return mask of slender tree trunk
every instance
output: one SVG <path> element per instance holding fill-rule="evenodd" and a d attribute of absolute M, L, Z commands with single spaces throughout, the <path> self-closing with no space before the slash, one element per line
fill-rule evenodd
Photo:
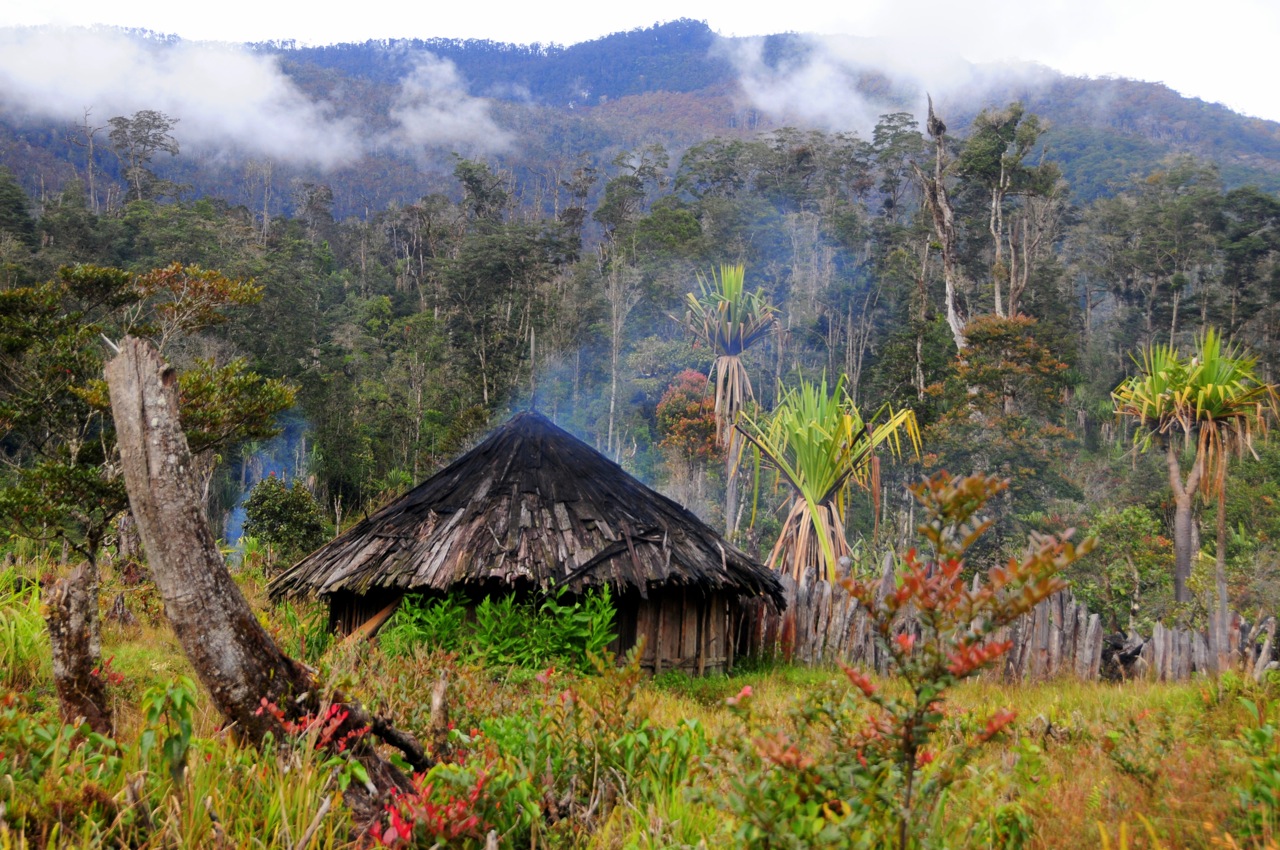
<path fill-rule="evenodd" d="M 738 463 L 742 448 L 741 441 L 736 428 L 731 425 L 728 431 L 726 446 L 726 485 L 725 508 L 725 538 L 732 543 L 736 534 L 738 506 Z"/>
<path fill-rule="evenodd" d="M 933 177 L 926 176 L 918 166 L 912 165 L 917 177 L 923 188 L 925 200 L 932 216 L 935 232 L 941 245 L 945 291 L 945 314 L 959 352 L 968 347 L 964 331 L 964 322 L 957 307 L 958 271 L 957 262 L 958 242 L 954 221 L 954 211 L 948 197 L 944 181 L 946 161 L 945 144 L 945 125 L 935 117 L 930 98 L 929 104 L 928 123 L 930 135 L 935 139 L 935 163 Z"/>
<path fill-rule="evenodd" d="M 1198 455 L 1185 482 L 1182 478 L 1178 456 L 1177 441 L 1169 438 L 1166 442 L 1166 460 L 1170 485 L 1174 495 L 1175 505 L 1174 532 L 1175 560 L 1175 602 L 1180 603 L 1190 602 L 1188 580 L 1191 574 L 1194 553 L 1193 534 L 1193 502 L 1203 469 L 1202 459 Z"/>
<path fill-rule="evenodd" d="M 989 229 L 993 242 L 994 250 L 994 258 L 992 266 L 992 276 L 994 292 L 994 305 L 996 316 L 1007 317 L 1003 304 L 1001 286 L 1003 277 L 1006 273 L 1005 265 L 1003 259 L 1003 222 L 1002 209 L 1004 176 L 1003 172 L 1000 178 L 1001 188 L 992 188 L 991 193 L 991 207 Z"/>
<path fill-rule="evenodd" d="M 1225 575 L 1227 534 L 1225 484 L 1225 458 L 1220 458 L 1217 483 L 1218 499 L 1216 523 L 1215 583 L 1216 597 L 1216 611 L 1213 620 L 1213 635 L 1217 666 L 1217 672 L 1222 673 L 1231 668 L 1230 650 L 1228 637 L 1229 615 L 1227 592 L 1227 584 Z"/>

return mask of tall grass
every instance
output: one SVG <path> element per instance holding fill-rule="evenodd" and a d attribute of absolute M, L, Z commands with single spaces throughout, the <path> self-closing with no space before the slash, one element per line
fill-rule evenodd
<path fill-rule="evenodd" d="M 0 690 L 25 691 L 49 676 L 50 654 L 47 633 L 41 616 L 38 587 L 28 582 L 13 569 L 0 572 Z"/>

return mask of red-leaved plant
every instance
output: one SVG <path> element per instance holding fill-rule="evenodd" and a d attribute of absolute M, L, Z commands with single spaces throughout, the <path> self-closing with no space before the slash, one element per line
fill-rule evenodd
<path fill-rule="evenodd" d="M 981 474 L 957 479 L 942 471 L 911 489 L 929 519 L 919 529 L 932 552 L 908 551 L 891 588 L 879 579 L 846 579 L 840 583 L 869 611 L 868 620 L 896 682 L 883 687 L 852 666 L 841 667 L 853 688 L 841 695 L 817 694 L 793 711 L 794 733 L 751 727 L 749 688 L 729 706 L 747 720 L 749 732 L 728 802 L 745 823 L 738 837 L 750 846 L 922 846 L 945 794 L 982 745 L 996 737 L 1015 718 L 1012 710 L 1001 710 L 978 724 L 960 743 L 944 748 L 937 744 L 947 690 L 995 663 L 1012 646 L 997 633 L 1066 584 L 1057 575 L 1093 547 L 1090 539 L 1076 547 L 1064 537 L 1034 536 L 1024 555 L 986 572 L 976 581 L 966 581 L 965 553 L 991 524 L 977 515 L 987 501 L 1005 490 L 1007 482 Z"/>
<path fill-rule="evenodd" d="M 964 554 L 992 524 L 977 515 L 984 505 L 1007 488 L 1008 482 L 980 474 L 957 479 L 942 471 L 911 489 L 929 518 L 918 530 L 933 550 L 931 559 L 913 549 L 906 554 L 896 588 L 882 592 L 879 582 L 848 578 L 841 583 L 868 611 L 879 643 L 889 655 L 891 671 L 906 691 L 885 692 L 852 667 L 844 666 L 845 675 L 877 710 L 868 724 L 879 756 L 891 760 L 901 781 L 897 791 L 899 847 L 908 847 L 929 812 L 979 747 L 999 734 L 1016 716 L 1012 710 L 1000 710 L 987 720 L 982 731 L 953 750 L 921 779 L 921 768 L 938 758 L 930 744 L 944 718 L 941 705 L 947 690 L 993 664 L 1011 648 L 1011 641 L 998 639 L 996 633 L 1066 585 L 1058 574 L 1093 547 L 1090 539 L 1077 546 L 1064 537 L 1034 535 L 1024 555 L 992 569 L 974 583 L 966 582 Z"/>

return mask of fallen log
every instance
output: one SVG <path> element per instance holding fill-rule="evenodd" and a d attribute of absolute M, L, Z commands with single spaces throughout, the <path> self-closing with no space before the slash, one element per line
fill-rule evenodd
<path fill-rule="evenodd" d="M 167 617 L 202 683 L 237 738 L 258 746 L 269 732 L 277 741 L 286 740 L 283 723 L 312 719 L 335 704 L 348 718 L 333 740 L 342 740 L 345 732 L 366 729 L 403 752 L 414 769 L 425 770 L 431 763 L 419 743 L 385 719 L 370 716 L 359 703 L 323 689 L 309 669 L 285 655 L 263 629 L 226 568 L 203 512 L 203 504 L 189 449 L 179 421 L 176 374 L 150 343 L 126 336 L 106 370 L 123 471 L 133 516 Z M 378 754 L 372 743 L 363 738 L 353 752 L 368 772 L 371 787 L 362 792 L 352 787 L 344 797 L 359 819 L 370 820 L 392 788 L 409 789 L 410 779 Z"/>

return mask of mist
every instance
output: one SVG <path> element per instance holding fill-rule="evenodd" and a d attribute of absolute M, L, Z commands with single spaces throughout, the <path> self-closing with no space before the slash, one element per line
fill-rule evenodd
<path fill-rule="evenodd" d="M 392 143 L 408 151 L 418 148 L 442 146 L 465 149 L 469 152 L 495 153 L 506 149 L 510 143 L 510 136 L 497 126 L 490 117 L 488 101 L 468 95 L 465 84 L 453 63 L 424 52 L 418 56 L 413 69 L 401 82 L 398 94 L 390 115 L 397 127 L 391 138 Z"/>
<path fill-rule="evenodd" d="M 490 119 L 488 101 L 467 95 L 465 83 L 451 63 L 424 53 L 402 82 L 386 123 L 376 132 L 365 129 L 371 122 L 341 115 L 336 104 L 309 96 L 284 73 L 278 57 L 254 52 L 242 46 L 152 38 L 109 28 L 0 28 L 0 107 L 13 117 L 80 125 L 88 109 L 90 126 L 105 127 L 109 118 L 148 109 L 162 112 L 179 120 L 172 133 L 184 150 L 241 157 L 264 157 L 283 164 L 328 170 L 355 163 L 368 151 L 388 143 L 403 150 L 442 146 L 491 152 L 505 147 L 508 138 Z"/>
<path fill-rule="evenodd" d="M 782 59 L 771 59 L 766 55 L 767 39 L 758 38 L 726 40 L 724 50 L 737 71 L 742 93 L 752 106 L 782 123 L 797 122 L 834 131 L 853 131 L 868 138 L 880 115 L 905 109 L 924 119 L 928 93 L 945 117 L 948 107 L 974 103 L 991 89 L 1008 87 L 1012 83 L 1031 88 L 1048 83 L 1059 75 L 1045 67 L 1028 63 L 974 64 L 951 52 L 924 50 L 920 44 L 906 40 L 861 38 L 848 36 L 790 35 L 798 48 Z"/>

